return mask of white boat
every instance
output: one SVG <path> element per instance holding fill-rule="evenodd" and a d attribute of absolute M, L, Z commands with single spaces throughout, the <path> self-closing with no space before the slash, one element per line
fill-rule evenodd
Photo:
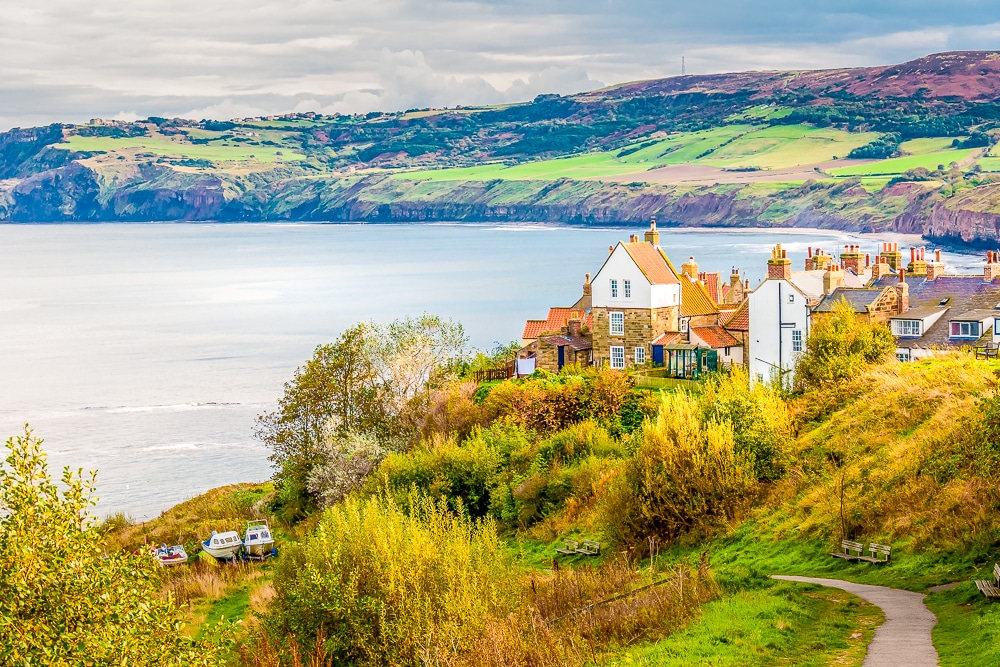
<path fill-rule="evenodd" d="M 153 553 L 162 567 L 180 565 L 186 563 L 188 559 L 188 555 L 182 545 L 167 546 L 166 544 L 161 544 L 160 547 L 153 549 Z"/>
<path fill-rule="evenodd" d="M 202 543 L 203 550 L 213 557 L 223 560 L 228 560 L 233 559 L 243 546 L 242 542 L 237 531 L 227 531 L 220 534 L 213 530 L 211 537 Z"/>
<path fill-rule="evenodd" d="M 274 545 L 275 541 L 271 534 L 267 520 L 255 520 L 248 522 L 243 543 L 244 549 L 248 557 L 256 559 L 262 559 L 274 554 Z"/>

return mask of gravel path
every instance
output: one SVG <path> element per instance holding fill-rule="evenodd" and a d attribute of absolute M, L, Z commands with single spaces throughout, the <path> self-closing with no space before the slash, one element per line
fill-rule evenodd
<path fill-rule="evenodd" d="M 868 654 L 863 663 L 863 667 L 937 667 L 938 657 L 931 640 L 931 632 L 938 619 L 927 609 L 923 602 L 924 594 L 886 587 L 860 584 L 834 579 L 773 575 L 774 579 L 796 582 L 817 584 L 842 589 L 880 607 L 885 612 L 886 620 L 877 630 L 868 648 Z"/>

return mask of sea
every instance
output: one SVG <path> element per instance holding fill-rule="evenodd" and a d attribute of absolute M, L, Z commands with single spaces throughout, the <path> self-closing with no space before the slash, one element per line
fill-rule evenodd
<path fill-rule="evenodd" d="M 644 230 L 533 225 L 197 224 L 0 225 L 0 441 L 24 433 L 26 426 L 44 441 L 54 473 L 66 466 L 98 471 L 96 516 L 121 512 L 143 521 L 180 502 L 219 485 L 268 479 L 272 473 L 267 448 L 252 436 L 256 416 L 274 407 L 284 384 L 319 344 L 331 341 L 348 326 L 363 320 L 385 321 L 429 311 L 462 322 L 473 346 L 487 349 L 519 338 L 526 318 L 544 318 L 550 306 L 570 306 L 580 295 L 585 273 L 597 273 L 612 244 Z M 677 266 L 692 255 L 703 270 L 722 272 L 724 280 L 738 266 L 754 286 L 763 278 L 772 246 L 781 242 L 798 270 L 810 246 L 833 252 L 851 242 L 874 254 L 880 242 L 899 242 L 901 250 L 921 240 L 898 235 L 866 236 L 825 231 L 661 229 L 661 244 Z M 978 256 L 945 252 L 950 271 L 979 272 L 982 264 Z"/>

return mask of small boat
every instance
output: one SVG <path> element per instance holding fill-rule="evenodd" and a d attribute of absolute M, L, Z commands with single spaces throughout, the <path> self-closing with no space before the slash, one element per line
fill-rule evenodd
<path fill-rule="evenodd" d="M 243 546 L 242 542 L 237 531 L 227 531 L 220 534 L 213 530 L 210 538 L 202 543 L 203 550 L 213 557 L 222 560 L 229 560 L 233 559 Z"/>
<path fill-rule="evenodd" d="M 252 559 L 263 559 L 275 553 L 274 545 L 275 541 L 271 534 L 267 520 L 255 520 L 248 522 L 243 543 L 244 549 L 247 556 Z"/>
<path fill-rule="evenodd" d="M 188 555 L 182 545 L 167 546 L 166 544 L 162 544 L 157 548 L 153 549 L 153 553 L 162 567 L 180 565 L 186 563 L 188 559 Z"/>

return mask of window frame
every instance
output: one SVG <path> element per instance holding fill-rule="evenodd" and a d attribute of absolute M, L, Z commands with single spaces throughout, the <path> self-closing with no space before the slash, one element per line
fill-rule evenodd
<path fill-rule="evenodd" d="M 617 299 L 619 294 L 618 287 L 618 279 L 610 279 L 610 298 Z"/>
<path fill-rule="evenodd" d="M 800 352 L 804 352 L 804 341 L 803 334 L 802 330 L 794 329 L 792 332 L 792 353 Z"/>
<path fill-rule="evenodd" d="M 625 350 L 624 346 L 610 346 L 610 350 L 609 363 L 611 369 L 622 370 L 625 368 Z M 615 354 L 620 352 L 620 356 Z"/>
<path fill-rule="evenodd" d="M 644 346 L 638 346 L 633 349 L 634 357 L 634 363 L 638 365 L 643 365 L 646 361 L 646 350 Z"/>
<path fill-rule="evenodd" d="M 892 324 L 893 334 L 900 337 L 921 337 L 922 321 L 909 319 L 893 319 Z"/>
<path fill-rule="evenodd" d="M 981 323 L 972 321 L 949 321 L 950 329 L 950 338 L 976 339 L 980 337 L 979 330 Z M 969 333 L 962 333 L 962 329 L 966 329 Z M 955 332 L 957 327 L 958 333 Z"/>
<path fill-rule="evenodd" d="M 679 328 L 681 333 L 689 333 L 689 318 L 685 317 L 681 317 L 679 321 Z"/>
<path fill-rule="evenodd" d="M 632 295 L 631 292 L 631 281 L 627 279 L 623 279 L 623 295 L 625 299 L 630 299 Z"/>
<path fill-rule="evenodd" d="M 615 311 L 613 312 L 609 312 L 609 334 L 613 336 L 624 336 L 624 313 L 620 311 Z M 616 322 L 621 325 L 616 327 Z"/>

